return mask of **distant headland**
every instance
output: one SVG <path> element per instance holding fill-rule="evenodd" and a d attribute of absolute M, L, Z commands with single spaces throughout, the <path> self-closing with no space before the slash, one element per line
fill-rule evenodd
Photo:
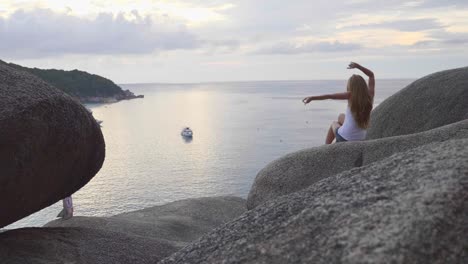
<path fill-rule="evenodd" d="M 0 64 L 4 64 L 16 69 L 28 72 L 38 77 L 66 93 L 73 97 L 77 98 L 81 103 L 113 103 L 119 101 L 145 97 L 143 95 L 136 95 L 129 90 L 124 90 L 112 81 L 101 76 L 78 70 L 64 71 L 65 70 L 48 69 L 30 68 L 15 64 L 5 62 L 0 59 Z"/>

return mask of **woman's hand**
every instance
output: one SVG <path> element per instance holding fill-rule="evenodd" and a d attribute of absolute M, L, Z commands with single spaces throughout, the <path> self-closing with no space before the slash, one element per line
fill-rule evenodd
<path fill-rule="evenodd" d="M 368 86 L 370 96 L 373 98 L 375 94 L 375 80 L 374 73 L 370 70 L 354 62 L 350 62 L 348 69 L 353 69 L 357 68 L 369 77 Z"/>
<path fill-rule="evenodd" d="M 302 100 L 304 104 L 307 104 L 312 101 L 312 97 L 307 97 Z"/>
<path fill-rule="evenodd" d="M 352 69 L 359 68 L 360 65 L 359 64 L 354 62 L 350 62 L 350 64 L 349 64 L 347 69 Z"/>

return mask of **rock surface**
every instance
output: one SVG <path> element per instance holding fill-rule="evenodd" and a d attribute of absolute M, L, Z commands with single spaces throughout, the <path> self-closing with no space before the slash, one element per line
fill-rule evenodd
<path fill-rule="evenodd" d="M 371 165 L 350 170 L 324 179 L 304 190 L 284 196 L 261 205 L 213 232 L 204 236 L 196 242 L 160 262 L 164 264 L 173 263 L 468 263 L 468 167 L 468 139 L 459 139 L 431 144 L 394 155 Z"/>
<path fill-rule="evenodd" d="M 6 263 L 101 263 L 155 263 L 163 258 L 168 256 L 194 240 L 233 219 L 245 212 L 245 199 L 234 197 L 211 197 L 207 198 L 189 199 L 110 217 L 74 217 L 68 220 L 56 220 L 49 223 L 43 228 L 36 228 L 13 230 L 0 234 L 0 259 Z"/>
<path fill-rule="evenodd" d="M 104 140 L 100 129 L 93 118 L 83 106 L 65 94 L 36 77 L 0 64 L 0 172 L 0 228 L 48 206 L 73 193 L 86 184 L 101 168 L 105 154 Z"/>
<path fill-rule="evenodd" d="M 317 147 L 303 150 L 289 154 L 271 163 L 259 172 L 249 193 L 247 201 L 247 208 L 251 209 L 268 200 L 303 189 L 320 180 L 338 173 L 375 162 L 383 159 L 393 154 L 407 150 L 433 142 L 445 141 L 449 139 L 468 138 L 468 120 L 464 120 L 459 122 L 431 130 L 415 134 L 372 140 L 357 142 L 348 142 Z"/>
<path fill-rule="evenodd" d="M 52 221 L 45 225 L 47 227 L 84 227 L 114 231 L 141 236 L 156 238 L 160 240 L 170 241 L 175 247 L 182 247 L 204 234 L 225 223 L 233 219 L 246 211 L 245 199 L 227 196 L 228 197 L 208 197 L 202 198 L 181 200 L 160 206 L 153 207 L 109 217 L 74 217 L 66 221 L 60 220 Z"/>
<path fill-rule="evenodd" d="M 2 264 L 22 264 L 27 263 L 48 264 L 55 263 L 59 264 L 66 263 L 154 263 L 166 256 L 165 252 L 172 252 L 176 249 L 170 244 L 146 237 L 130 235 L 122 233 L 88 228 L 24 228 L 22 229 L 13 230 L 0 234 L 0 255 Z"/>
<path fill-rule="evenodd" d="M 371 120 L 371 125 L 367 134 L 367 139 L 374 139 L 386 137 L 416 133 L 432 129 L 468 118 L 468 67 L 439 72 L 429 75 L 416 81 L 392 96 L 388 98 L 372 111 Z"/>

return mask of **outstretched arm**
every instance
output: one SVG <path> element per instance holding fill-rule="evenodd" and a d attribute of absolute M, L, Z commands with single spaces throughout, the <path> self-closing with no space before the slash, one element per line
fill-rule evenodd
<path fill-rule="evenodd" d="M 324 100 L 329 99 L 342 100 L 346 100 L 349 98 L 350 94 L 349 92 L 344 92 L 344 93 L 326 94 L 327 95 L 313 96 L 307 97 L 302 100 L 304 104 L 308 104 L 310 102 L 314 100 Z"/>
<path fill-rule="evenodd" d="M 353 62 L 351 62 L 348 67 L 348 69 L 352 69 L 356 68 L 360 70 L 369 77 L 368 85 L 369 93 L 372 98 L 374 98 L 375 92 L 375 80 L 374 73 L 370 70 L 362 66 L 357 63 Z"/>

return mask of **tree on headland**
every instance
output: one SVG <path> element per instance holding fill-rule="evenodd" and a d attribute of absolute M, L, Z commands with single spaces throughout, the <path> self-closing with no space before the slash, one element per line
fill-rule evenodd
<path fill-rule="evenodd" d="M 86 98 L 100 97 L 105 98 L 112 97 L 118 99 L 125 99 L 126 95 L 126 92 L 112 81 L 101 76 L 78 70 L 67 71 L 52 69 L 43 69 L 23 67 L 23 66 L 11 63 L 7 63 L 0 60 L 0 62 L 13 68 L 25 71 L 37 76 L 38 77 L 51 84 L 57 88 L 72 96 L 86 101 Z"/>

